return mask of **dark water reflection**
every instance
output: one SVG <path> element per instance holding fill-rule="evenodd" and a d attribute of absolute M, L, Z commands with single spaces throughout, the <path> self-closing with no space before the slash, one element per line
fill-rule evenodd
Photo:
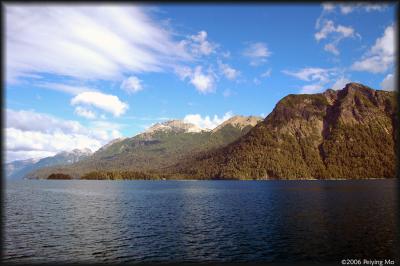
<path fill-rule="evenodd" d="M 386 259 L 395 257 L 396 217 L 397 205 L 396 198 L 397 180 L 368 180 L 364 181 L 255 181 L 244 182 L 234 181 L 55 181 L 24 181 L 7 183 L 5 193 L 4 260 L 15 262 L 148 262 L 257 261 L 329 261 L 338 262 L 344 258 L 357 258 Z"/>

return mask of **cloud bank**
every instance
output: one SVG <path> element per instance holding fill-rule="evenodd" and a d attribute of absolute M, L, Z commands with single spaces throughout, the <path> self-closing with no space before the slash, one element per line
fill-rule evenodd
<path fill-rule="evenodd" d="M 119 131 L 120 127 L 118 124 L 111 124 L 103 125 L 99 122 L 93 122 L 90 127 L 86 127 L 76 121 L 59 119 L 49 115 L 29 110 L 18 110 L 6 109 L 5 138 L 5 153 L 7 162 L 18 159 L 39 158 L 50 156 L 62 151 L 69 151 L 78 148 L 78 149 L 89 148 L 94 151 L 113 139 L 121 136 Z"/>

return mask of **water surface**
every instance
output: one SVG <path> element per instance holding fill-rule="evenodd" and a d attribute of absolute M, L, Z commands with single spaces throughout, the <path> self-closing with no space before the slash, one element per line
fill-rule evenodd
<path fill-rule="evenodd" d="M 329 261 L 338 262 L 346 258 L 394 258 L 394 242 L 396 238 L 397 180 L 307 181 L 126 181 L 26 180 L 6 183 L 4 213 L 5 217 L 3 254 L 5 261 L 14 262 L 192 262 L 216 261 L 221 262 Z"/>

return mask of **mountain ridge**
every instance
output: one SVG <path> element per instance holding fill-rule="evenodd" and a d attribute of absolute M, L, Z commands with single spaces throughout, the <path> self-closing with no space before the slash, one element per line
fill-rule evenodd
<path fill-rule="evenodd" d="M 198 152 L 223 146 L 235 140 L 240 136 L 248 132 L 252 126 L 248 123 L 238 127 L 233 126 L 229 123 L 215 131 L 201 129 L 193 124 L 175 119 L 155 124 L 149 129 L 130 138 L 119 139 L 108 143 L 97 151 L 87 160 L 71 165 L 38 170 L 29 174 L 29 178 L 45 178 L 54 172 L 65 173 L 77 178 L 90 171 L 121 170 L 150 171 L 164 168 L 175 163 L 183 158 L 192 156 Z M 254 124 L 254 117 L 250 121 Z"/>
<path fill-rule="evenodd" d="M 236 179 L 302 179 L 363 178 L 386 178 L 394 177 L 396 173 L 395 152 L 397 130 L 397 107 L 395 92 L 379 91 L 357 83 L 349 83 L 343 89 L 338 91 L 328 90 L 323 93 L 315 94 L 289 95 L 281 99 L 270 114 L 262 122 L 257 124 L 249 133 L 230 144 L 212 152 L 200 154 L 197 158 L 178 163 L 170 171 L 193 176 L 197 178 Z"/>
<path fill-rule="evenodd" d="M 39 159 L 35 159 L 19 160 L 10 162 L 5 164 L 6 170 L 6 179 L 21 179 L 25 177 L 25 175 L 35 170 L 50 166 L 62 165 L 75 163 L 88 157 L 92 154 L 91 150 L 87 148 L 81 149 L 74 149 L 70 151 L 62 151 L 53 156 L 51 156 Z"/>

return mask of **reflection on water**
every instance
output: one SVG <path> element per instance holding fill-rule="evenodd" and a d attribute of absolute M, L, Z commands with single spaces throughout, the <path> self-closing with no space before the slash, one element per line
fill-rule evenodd
<path fill-rule="evenodd" d="M 21 262 L 138 262 L 148 261 L 169 262 L 231 261 L 329 261 L 338 262 L 344 258 L 394 258 L 396 227 L 396 180 L 334 181 L 251 181 L 247 182 L 233 181 L 208 181 L 188 182 L 166 181 L 24 181 L 7 183 L 5 194 L 5 244 L 4 257 L 6 261 Z"/>

